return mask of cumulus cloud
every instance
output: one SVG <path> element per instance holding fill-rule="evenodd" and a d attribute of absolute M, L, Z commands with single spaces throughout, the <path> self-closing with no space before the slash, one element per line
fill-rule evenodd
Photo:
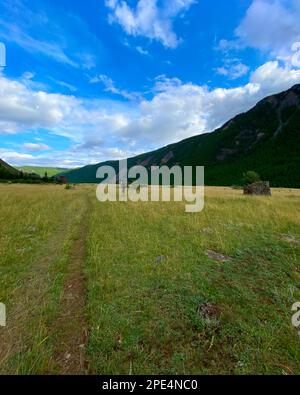
<path fill-rule="evenodd" d="M 32 90 L 24 82 L 14 81 L 0 75 L 0 127 L 2 132 L 11 133 L 30 128 L 44 127 L 49 128 L 53 127 L 62 122 L 66 115 L 70 113 L 77 101 L 74 97 L 57 94 L 49 94 L 45 92 Z"/>
<path fill-rule="evenodd" d="M 196 0 L 163 0 L 161 8 L 158 4 L 158 0 L 139 0 L 135 9 L 129 6 L 127 1 L 121 0 L 106 0 L 106 5 L 111 11 L 109 19 L 111 23 L 118 23 L 124 30 L 127 34 L 135 36 L 142 36 L 161 42 L 165 47 L 174 48 L 178 45 L 180 41 L 173 29 L 173 20 L 179 15 L 189 9 L 192 4 L 196 2 Z"/>
<path fill-rule="evenodd" d="M 253 0 L 247 11 L 245 16 L 235 31 L 236 39 L 231 41 L 223 39 L 219 42 L 219 49 L 226 51 L 248 47 L 252 47 L 278 58 L 289 61 L 293 53 L 292 47 L 294 43 L 300 41 L 300 4 L 298 0 Z"/>
<path fill-rule="evenodd" d="M 109 131 L 112 133 L 128 124 L 127 115 L 131 110 L 126 107 L 126 111 L 122 111 L 123 106 L 117 102 L 104 101 L 92 100 L 83 100 L 70 95 L 56 94 L 34 89 L 27 86 L 24 82 L 9 79 L 0 74 L 0 133 L 18 133 L 30 130 L 41 129 L 46 129 L 58 135 L 67 137 L 76 142 L 82 142 L 87 133 L 94 133 L 101 134 Z"/>
<path fill-rule="evenodd" d="M 238 37 L 247 44 L 260 49 L 269 51 L 271 49 L 277 54 L 283 54 L 290 50 L 293 43 L 300 39 L 300 26 L 299 22 L 300 16 L 300 6 L 298 0 L 287 1 L 283 0 L 272 1 L 268 0 L 255 0 L 252 3 L 245 17 L 236 31 Z"/>
<path fill-rule="evenodd" d="M 156 94 L 152 100 L 142 102 L 140 108 L 140 117 L 130 122 L 123 132 L 132 137 L 136 133 L 141 139 L 151 142 L 159 137 L 159 143 L 164 144 L 177 141 L 182 138 L 211 131 L 220 126 L 234 116 L 249 109 L 265 96 L 276 93 L 300 82 L 300 71 L 280 66 L 278 61 L 267 63 L 256 70 L 251 76 L 248 84 L 236 88 L 220 89 L 211 89 L 207 87 L 189 83 L 184 84 L 178 79 L 169 79 L 164 76 L 158 77 L 154 90 Z"/>
<path fill-rule="evenodd" d="M 152 99 L 144 99 L 139 103 L 108 101 L 89 100 L 76 98 L 72 96 L 36 91 L 27 87 L 19 81 L 13 81 L 0 75 L 0 133 L 15 133 L 38 129 L 46 129 L 50 133 L 70 138 L 70 149 L 58 152 L 59 147 L 49 153 L 43 153 L 33 158 L 25 152 L 18 152 L 22 157 L 15 156 L 15 160 L 23 163 L 23 159 L 29 162 L 37 161 L 41 164 L 51 162 L 65 166 L 76 166 L 129 156 L 165 145 L 193 135 L 209 132 L 220 126 L 234 116 L 249 109 L 265 96 L 287 89 L 300 81 L 300 70 L 281 65 L 278 61 L 271 61 L 261 66 L 251 74 L 249 83 L 236 88 L 223 88 L 211 89 L 206 86 L 183 82 L 177 78 L 168 78 L 163 75 L 156 78 L 152 93 Z M 12 152 L 8 151 L 3 158 L 10 159 L 14 157 Z"/>
<path fill-rule="evenodd" d="M 11 164 L 18 165 L 20 162 L 33 160 L 34 158 L 34 156 L 33 155 L 21 153 L 4 149 L 0 148 L 0 155 L 1 159 L 10 163 Z"/>
<path fill-rule="evenodd" d="M 277 61 L 270 61 L 259 67 L 252 75 L 251 79 L 252 83 L 256 84 L 263 87 L 265 91 L 280 91 L 286 89 L 286 88 L 295 84 L 300 83 L 300 69 L 296 68 L 295 69 L 287 67 L 280 67 L 280 63 Z"/>

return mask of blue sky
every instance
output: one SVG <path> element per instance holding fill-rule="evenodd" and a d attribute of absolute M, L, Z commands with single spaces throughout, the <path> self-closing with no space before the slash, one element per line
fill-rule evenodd
<path fill-rule="evenodd" d="M 0 41 L 6 46 L 6 62 L 2 66 L 0 76 L 0 157 L 14 165 L 44 165 L 71 167 L 127 157 L 165 145 L 193 135 L 212 131 L 236 114 L 249 109 L 264 96 L 278 92 L 300 82 L 300 4 L 296 0 L 87 0 L 0 0 Z"/>

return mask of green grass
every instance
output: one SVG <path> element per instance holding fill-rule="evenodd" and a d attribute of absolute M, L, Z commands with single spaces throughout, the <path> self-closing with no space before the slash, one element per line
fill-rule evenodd
<path fill-rule="evenodd" d="M 62 172 L 65 172 L 71 169 L 59 168 L 43 167 L 29 166 L 25 166 L 23 167 L 18 167 L 18 170 L 23 171 L 29 173 L 35 173 L 43 177 L 45 176 L 45 172 L 47 172 L 49 178 L 50 177 L 54 176 Z"/>
<path fill-rule="evenodd" d="M 207 188 L 205 210 L 197 214 L 185 214 L 184 203 L 99 203 L 96 199 L 94 186 L 82 186 L 68 191 L 59 186 L 8 186 L 0 186 L 0 217 L 3 228 L 0 239 L 0 301 L 8 304 L 8 328 L 14 336 L 5 338 L 0 327 L 0 371 L 16 373 L 42 373 L 57 372 L 53 359 L 57 329 L 53 323 L 58 313 L 73 240 L 84 220 L 87 226 L 86 255 L 83 265 L 86 288 L 86 312 L 89 329 L 86 356 L 89 366 L 89 373 L 104 374 L 299 374 L 300 347 L 297 331 L 291 324 L 291 307 L 300 297 L 300 192 L 296 190 L 276 190 L 271 198 L 242 197 L 241 191 L 222 188 Z M 206 253 L 209 249 L 227 255 L 232 259 L 225 263 L 209 259 Z M 27 314 L 20 321 L 20 306 L 24 305 L 24 295 Z M 1 348 L 5 342 L 13 344 L 16 335 L 20 342 L 15 346 Z M 88 217 L 84 214 L 88 195 L 89 201 Z M 156 262 L 159 256 L 163 257 L 160 263 Z M 10 329 L 10 318 L 14 324 Z"/>
<path fill-rule="evenodd" d="M 6 304 L 7 310 L 7 328 L 0 328 L 0 372 L 11 374 L 38 374 L 55 371 L 56 367 L 52 364 L 52 353 L 55 343 L 55 334 L 52 329 L 52 325 L 59 313 L 59 303 L 63 290 L 63 282 L 69 261 L 69 257 L 73 242 L 74 235 L 82 216 L 85 191 L 73 191 L 72 195 L 66 193 L 62 186 L 34 186 L 30 187 L 21 185 L 1 185 L 1 192 L 0 219 L 1 223 L 0 252 L 0 301 Z"/>

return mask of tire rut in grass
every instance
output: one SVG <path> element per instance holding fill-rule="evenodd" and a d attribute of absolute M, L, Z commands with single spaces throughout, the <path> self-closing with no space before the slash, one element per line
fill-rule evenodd
<path fill-rule="evenodd" d="M 10 360 L 22 360 L 22 356 L 27 352 L 30 352 L 36 346 L 35 342 L 32 338 L 32 334 L 28 331 L 28 327 L 35 316 L 35 331 L 39 331 L 40 319 L 40 314 L 39 307 L 45 305 L 45 292 L 47 292 L 49 267 L 55 264 L 56 257 L 54 253 L 54 248 L 63 237 L 63 232 L 70 232 L 70 224 L 68 221 L 64 227 L 59 227 L 57 233 L 53 234 L 50 238 L 44 241 L 44 247 L 43 252 L 37 252 L 33 259 L 33 263 L 30 267 L 29 272 L 20 277 L 17 288 L 13 295 L 13 299 L 9 311 L 7 328 L 1 328 L 0 335 L 0 374 L 20 374 L 20 367 Z"/>
<path fill-rule="evenodd" d="M 70 255 L 70 261 L 64 285 L 64 292 L 61 301 L 61 312 L 55 324 L 54 332 L 57 339 L 54 354 L 54 361 L 58 368 L 60 374 L 87 374 L 88 370 L 88 366 L 85 357 L 85 348 L 88 337 L 88 328 L 85 309 L 86 289 L 85 279 L 83 271 L 85 258 L 85 245 L 87 233 L 88 211 L 85 210 L 82 220 L 79 226 L 80 227 Z"/>

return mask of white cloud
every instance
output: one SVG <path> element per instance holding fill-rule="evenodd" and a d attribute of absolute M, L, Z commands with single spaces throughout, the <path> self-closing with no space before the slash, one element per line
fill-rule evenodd
<path fill-rule="evenodd" d="M 29 143 L 24 143 L 22 147 L 26 150 L 28 151 L 35 152 L 47 151 L 51 149 L 50 148 L 49 146 L 45 144 Z"/>
<path fill-rule="evenodd" d="M 99 82 L 103 84 L 106 92 L 110 92 L 114 94 L 119 95 L 129 100 L 135 100 L 140 99 L 141 95 L 135 92 L 129 92 L 125 90 L 117 88 L 115 85 L 114 81 L 109 77 L 105 75 L 100 75 L 90 79 L 90 83 L 99 83 Z"/>
<path fill-rule="evenodd" d="M 288 67 L 280 67 L 279 62 L 277 61 L 270 61 L 263 65 L 258 68 L 253 74 L 251 78 L 252 83 L 257 84 L 272 92 L 276 91 L 278 92 L 283 90 L 292 85 L 300 83 L 300 69 L 292 69 Z"/>
<path fill-rule="evenodd" d="M 223 66 L 216 69 L 216 71 L 218 74 L 226 76 L 233 80 L 237 79 L 248 74 L 249 70 L 250 70 L 248 66 L 242 63 L 238 63 L 234 64 L 226 64 Z"/>
<path fill-rule="evenodd" d="M 59 146 L 49 152 L 31 156 L 24 152 L 16 153 L 15 158 L 11 163 L 25 164 L 29 162 L 43 164 L 55 163 L 64 166 L 77 166 L 109 159 L 131 156 L 142 151 L 146 151 L 194 135 L 211 131 L 220 126 L 234 116 L 249 109 L 265 96 L 287 89 L 300 81 L 300 70 L 281 66 L 277 60 L 262 65 L 251 75 L 249 83 L 236 88 L 214 89 L 191 83 L 184 83 L 177 78 L 169 79 L 165 76 L 160 76 L 156 79 L 152 99 L 145 99 L 138 103 L 112 101 L 79 99 L 72 96 L 42 92 L 27 87 L 19 81 L 13 81 L 0 75 L 0 133 L 14 133 L 39 130 L 39 137 L 43 137 L 41 129 L 47 129 L 49 133 L 70 138 L 70 148 L 61 152 Z M 3 154 L 3 149 L 0 156 L 9 161 L 15 157 L 11 150 Z"/>
<path fill-rule="evenodd" d="M 58 85 L 63 87 L 66 88 L 72 92 L 76 92 L 78 89 L 74 86 L 73 85 L 68 83 L 64 81 L 58 80 L 51 78 L 50 79 Z"/>
<path fill-rule="evenodd" d="M 279 0 L 275 1 L 265 0 L 255 0 L 252 3 L 245 17 L 236 31 L 241 40 L 253 47 L 268 51 L 271 49 L 277 54 L 282 54 L 290 51 L 292 44 L 300 38 L 300 7 L 298 1 L 291 1 Z"/>
<path fill-rule="evenodd" d="M 47 90 L 48 88 L 46 84 L 44 83 L 39 82 L 35 80 L 35 73 L 30 72 L 26 71 L 28 72 L 24 72 L 20 79 L 20 82 L 27 87 L 32 89 L 39 90 Z"/>
<path fill-rule="evenodd" d="M 0 148 L 0 158 L 9 163 L 14 165 L 18 165 L 18 163 L 22 162 L 22 164 L 25 160 L 25 162 L 29 160 L 29 161 L 34 159 L 34 156 L 33 156 L 29 154 L 23 154 L 18 152 L 12 151 L 7 150 Z"/>
<path fill-rule="evenodd" d="M 79 55 L 82 65 L 84 69 L 89 70 L 93 69 L 96 65 L 96 61 L 95 56 L 89 53 L 84 53 Z"/>
<path fill-rule="evenodd" d="M 149 56 L 149 52 L 140 46 L 137 46 L 136 49 L 140 54 L 147 56 Z"/>
<path fill-rule="evenodd" d="M 16 44 L 24 50 L 32 54 L 37 58 L 42 55 L 59 63 L 79 69 L 79 68 L 89 70 L 96 66 L 96 58 L 93 54 L 93 47 L 88 44 L 101 45 L 97 37 L 90 32 L 85 22 L 79 17 L 69 13 L 62 14 L 56 13 L 54 14 L 52 9 L 47 6 L 47 12 L 42 10 L 43 6 L 37 8 L 26 1 L 20 0 L 1 1 L 0 30 L 0 36 L 1 40 Z M 79 43 L 77 37 L 75 46 L 73 39 L 80 30 L 80 41 L 85 40 L 87 44 L 84 48 Z M 15 60 L 8 59 L 8 64 Z M 80 46 L 80 52 L 77 51 Z"/>
<path fill-rule="evenodd" d="M 20 130 L 30 128 L 46 127 L 51 128 L 62 122 L 66 115 L 71 112 L 73 107 L 77 101 L 74 97 L 57 94 L 49 94 L 42 91 L 35 91 L 25 85 L 24 83 L 8 79 L 0 75 L 0 125 L 2 132 L 11 133 Z"/>
<path fill-rule="evenodd" d="M 44 41 L 34 38 L 14 24 L 10 24 L 1 19 L 0 37 L 5 40 L 9 42 L 13 42 L 29 52 L 34 53 L 41 54 L 50 58 L 51 58 L 60 63 L 66 64 L 70 66 L 78 68 L 79 64 L 73 60 L 66 54 L 61 46 L 54 42 Z"/>
<path fill-rule="evenodd" d="M 134 156 L 140 153 L 139 151 L 122 150 L 116 147 L 110 148 L 99 150 L 83 150 L 79 151 L 75 149 L 69 150 L 56 150 L 51 153 L 51 155 L 47 154 L 41 154 L 35 155 L 18 152 L 0 148 L 0 158 L 14 166 L 47 166 L 52 167 L 73 168 L 96 163 L 104 161 L 108 159 L 123 159 Z"/>
<path fill-rule="evenodd" d="M 118 23 L 124 30 L 127 34 L 135 36 L 143 36 L 161 42 L 165 47 L 174 48 L 179 44 L 179 40 L 176 34 L 173 30 L 173 20 L 179 15 L 189 9 L 192 4 L 196 2 L 196 0 L 164 0 L 161 7 L 158 6 L 158 0 L 139 0 L 135 9 L 134 9 L 129 6 L 127 1 L 121 0 L 106 0 L 106 6 L 112 10 L 109 18 L 110 22 Z"/>
<path fill-rule="evenodd" d="M 219 43 L 219 49 L 226 51 L 248 47 L 252 47 L 271 55 L 274 58 L 280 58 L 289 61 L 292 54 L 292 46 L 295 42 L 300 41 L 300 4 L 299 0 L 253 0 L 245 16 L 235 31 L 236 39 L 231 41 L 222 39 Z"/>
<path fill-rule="evenodd" d="M 124 131 L 127 136 L 137 136 L 144 141 L 153 142 L 159 138 L 159 145 L 175 142 L 186 137 L 211 131 L 222 125 L 231 118 L 240 113 L 248 110 L 263 98 L 289 88 L 293 85 L 300 82 L 300 71 L 280 66 L 278 62 L 269 62 L 259 68 L 251 75 L 249 83 L 238 88 L 218 89 L 211 90 L 207 87 L 190 83 L 184 84 L 178 79 L 168 79 L 163 76 L 158 77 L 155 88 L 156 94 L 152 100 L 142 102 L 140 108 L 140 114 L 139 118 L 130 122 Z"/>
<path fill-rule="evenodd" d="M 219 50 L 224 52 L 227 53 L 232 50 L 237 50 L 242 48 L 241 43 L 240 44 L 238 40 L 233 40 L 221 39 L 217 45 L 215 47 L 216 50 Z"/>

